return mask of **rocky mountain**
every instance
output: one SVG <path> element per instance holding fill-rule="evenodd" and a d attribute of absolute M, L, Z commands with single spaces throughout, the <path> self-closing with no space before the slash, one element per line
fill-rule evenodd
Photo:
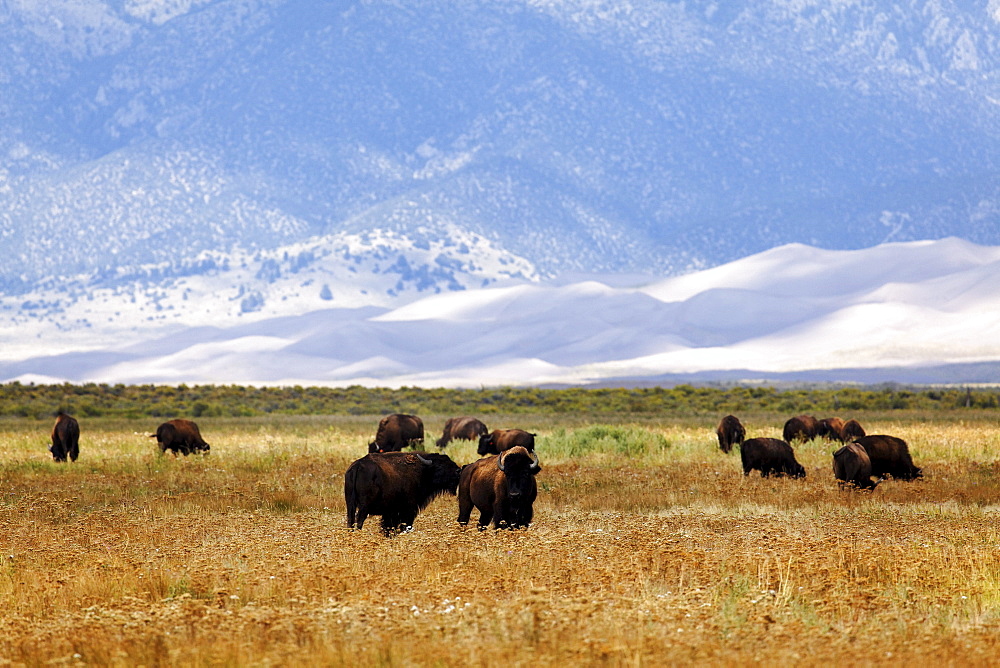
<path fill-rule="evenodd" d="M 1000 2 L 945 0 L 798 0 L 665 2 L 656 0 L 401 0 L 394 2 L 267 0 L 7 0 L 0 10 L 0 228 L 0 291 L 37 302 L 39 291 L 125 290 L 186 276 L 215 280 L 245 258 L 282 262 L 290 247 L 299 271 L 330 272 L 330 256 L 310 249 L 334 249 L 352 239 L 406 240 L 391 252 L 407 266 L 395 273 L 392 262 L 375 262 L 371 292 L 417 295 L 503 280 L 509 275 L 546 278 L 569 272 L 639 272 L 664 276 L 720 264 L 793 241 L 831 249 L 859 249 L 885 242 L 957 236 L 981 244 L 1000 244 L 1000 44 Z M 258 267 L 225 289 L 245 292 L 235 303 L 265 309 L 275 275 Z M 484 250 L 484 265 L 518 270 L 470 270 L 463 248 Z M 347 284 L 316 275 L 310 291 Z M 380 252 L 379 240 L 361 253 L 372 258 Z M 367 289 L 351 283 L 341 297 Z"/>

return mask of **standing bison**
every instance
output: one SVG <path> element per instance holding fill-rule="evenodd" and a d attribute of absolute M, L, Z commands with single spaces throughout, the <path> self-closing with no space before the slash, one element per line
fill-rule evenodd
<path fill-rule="evenodd" d="M 809 441 L 814 439 L 819 433 L 819 422 L 815 417 L 808 415 L 800 415 L 787 420 L 783 428 L 783 439 L 789 443 L 797 439 L 803 441 Z"/>
<path fill-rule="evenodd" d="M 179 453 L 186 456 L 197 451 L 207 455 L 210 450 L 210 446 L 202 437 L 196 422 L 184 419 L 172 419 L 158 426 L 155 434 L 149 436 L 156 439 L 161 453 L 171 450 L 175 456 Z"/>
<path fill-rule="evenodd" d="M 484 456 L 492 454 L 498 454 L 511 448 L 518 446 L 525 448 L 529 452 L 534 452 L 536 434 L 519 429 L 507 429 L 505 430 L 495 430 L 480 437 L 477 451 L 479 455 Z"/>
<path fill-rule="evenodd" d="M 875 481 L 871 481 L 872 469 L 871 460 L 863 447 L 856 443 L 848 443 L 833 453 L 833 469 L 836 479 L 843 485 L 851 484 L 860 489 L 873 490 L 882 481 L 882 477 Z"/>
<path fill-rule="evenodd" d="M 817 430 L 817 436 L 830 440 L 844 441 L 843 434 L 844 421 L 838 417 L 819 419 Z"/>
<path fill-rule="evenodd" d="M 489 432 L 485 424 L 476 417 L 459 417 L 449 418 L 445 424 L 442 437 L 436 441 L 436 447 L 443 449 L 453 440 L 478 440 Z"/>
<path fill-rule="evenodd" d="M 536 454 L 520 446 L 515 446 L 498 455 L 485 457 L 463 468 L 458 491 L 459 512 L 457 520 L 463 527 L 468 524 L 473 507 L 479 510 L 478 528 L 483 531 L 492 521 L 496 529 L 528 527 L 533 517 L 533 503 L 537 494 L 535 476 L 541 469 Z"/>
<path fill-rule="evenodd" d="M 422 420 L 415 415 L 399 414 L 392 414 L 382 418 L 379 423 L 374 441 L 369 446 L 369 453 L 386 452 L 399 452 L 405 447 L 422 447 L 424 436 L 424 428 Z"/>
<path fill-rule="evenodd" d="M 843 442 L 851 442 L 865 436 L 866 432 L 861 425 L 856 419 L 850 419 L 844 423 L 841 433 Z"/>
<path fill-rule="evenodd" d="M 726 415 L 720 422 L 716 430 L 720 449 L 725 453 L 730 453 L 734 445 L 743 443 L 746 435 L 745 430 L 739 419 L 732 415 Z"/>
<path fill-rule="evenodd" d="M 347 525 L 360 530 L 369 515 L 381 515 L 381 531 L 388 536 L 411 527 L 418 513 L 440 494 L 447 493 L 454 495 L 459 484 L 461 468 L 446 455 L 435 453 L 423 455 L 415 453 L 390 452 L 369 454 L 351 463 L 345 474 L 344 488 L 347 511 Z"/>
<path fill-rule="evenodd" d="M 79 439 L 80 431 L 78 421 L 74 418 L 60 411 L 57 416 L 51 435 L 51 444 L 49 448 L 55 462 L 65 462 L 68 458 L 74 462 L 78 459 L 79 452 Z"/>
<path fill-rule="evenodd" d="M 864 448 L 871 462 L 872 474 L 879 477 L 890 475 L 895 479 L 910 480 L 922 477 L 922 470 L 914 465 L 906 443 L 903 439 L 886 435 L 870 435 L 859 438 L 856 442 Z"/>
<path fill-rule="evenodd" d="M 801 478 L 806 476 L 806 472 L 803 466 L 796 461 L 792 447 L 786 442 L 778 439 L 770 438 L 754 438 L 745 441 L 741 446 L 741 457 L 744 475 L 747 476 L 753 468 L 759 470 L 762 477 L 768 477 L 772 474 L 789 476 L 793 478 Z"/>

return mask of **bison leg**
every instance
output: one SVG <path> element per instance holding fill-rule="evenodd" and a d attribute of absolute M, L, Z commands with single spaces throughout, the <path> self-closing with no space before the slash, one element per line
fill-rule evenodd
<path fill-rule="evenodd" d="M 61 441 L 57 439 L 53 439 L 52 446 L 49 448 L 55 462 L 62 462 L 66 461 L 66 451 Z"/>
<path fill-rule="evenodd" d="M 480 509 L 480 515 L 478 521 L 478 530 L 482 531 L 488 528 L 494 516 L 493 507 L 485 506 Z"/>
<path fill-rule="evenodd" d="M 71 461 L 75 462 L 79 455 L 79 447 L 78 442 L 74 442 L 70 444 L 69 452 L 69 456 Z"/>
<path fill-rule="evenodd" d="M 457 520 L 460 525 L 467 526 L 470 518 L 473 507 L 471 500 L 461 493 L 459 495 L 459 512 Z"/>

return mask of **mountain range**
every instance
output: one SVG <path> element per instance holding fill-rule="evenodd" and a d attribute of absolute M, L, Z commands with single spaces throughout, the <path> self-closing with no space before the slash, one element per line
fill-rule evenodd
<path fill-rule="evenodd" d="M 163 274 L 196 272 L 201 254 L 266 251 L 318 238 L 377 233 L 444 243 L 457 228 L 531 264 L 542 278 L 569 272 L 636 272 L 668 276 L 717 265 L 790 242 L 832 249 L 859 249 L 885 242 L 958 237 L 984 245 L 1000 244 L 1000 132 L 999 3 L 926 0 L 667 2 L 656 0 L 403 0 L 396 2 L 269 0 L 11 0 L 0 6 L 0 220 L 0 290 L 16 295 L 68 277 L 88 276 L 103 285 L 121 285 L 154 264 Z"/>
<path fill-rule="evenodd" d="M 393 2 L 273 0 L 7 0 L 0 13 L 0 321 L 2 377 L 224 382 L 601 383 L 619 378 L 730 377 L 826 368 L 859 378 L 882 378 L 892 366 L 902 379 L 973 381 L 990 377 L 988 335 L 973 337 L 971 352 L 883 353 L 806 362 L 744 361 L 747 343 L 820 318 L 818 310 L 798 315 L 799 301 L 840 313 L 841 272 L 827 271 L 826 257 L 868 258 L 893 268 L 915 248 L 989 263 L 1000 240 L 1000 0 L 795 0 L 670 2 L 657 0 L 398 0 Z M 517 327 L 471 324 L 392 320 L 406 309 L 499 301 Z M 781 276 L 811 275 L 812 294 L 742 298 L 771 253 L 787 264 Z M 737 266 L 743 281 L 682 298 L 655 296 L 652 286 Z M 232 345 L 236 367 L 214 360 L 215 375 L 176 358 Z M 658 323 L 649 333 L 620 322 L 617 314 L 634 310 Z M 565 338 L 578 317 L 602 334 L 570 345 Z M 704 302 L 720 310 L 692 320 L 677 314 Z M 330 338 L 331 318 L 366 340 Z M 896 279 L 881 270 L 865 291 L 888 290 Z M 464 360 L 461 367 L 434 353 L 435 342 Z M 687 350 L 619 369 L 618 362 L 665 354 Z M 924 301 L 910 316 L 945 306 Z M 905 285 L 940 279 L 907 274 Z M 303 350 L 299 365 L 282 351 Z M 492 356 L 486 374 L 477 352 Z M 891 311 L 864 320 L 893 321 Z M 709 350 L 715 361 L 690 361 Z"/>

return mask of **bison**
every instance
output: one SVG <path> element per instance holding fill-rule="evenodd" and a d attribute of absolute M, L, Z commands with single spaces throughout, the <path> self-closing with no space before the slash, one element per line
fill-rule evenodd
<path fill-rule="evenodd" d="M 399 414 L 392 414 L 382 418 L 379 423 L 374 441 L 369 444 L 369 453 L 388 452 L 399 452 L 405 447 L 415 447 L 422 446 L 424 438 L 424 428 L 422 420 L 415 415 Z"/>
<path fill-rule="evenodd" d="M 368 515 L 381 515 L 381 531 L 387 536 L 411 528 L 418 513 L 442 493 L 456 494 L 461 468 L 446 455 L 437 453 L 423 455 L 415 453 L 389 452 L 369 454 L 353 462 L 345 473 L 344 488 L 347 511 L 347 523 L 350 528 L 362 529 Z"/>
<path fill-rule="evenodd" d="M 855 419 L 850 419 L 844 423 L 841 433 L 843 442 L 852 442 L 866 435 L 865 431 L 859 422 Z"/>
<path fill-rule="evenodd" d="M 922 470 L 914 465 L 907 444 L 903 439 L 886 435 L 869 435 L 860 438 L 855 441 L 865 449 L 871 462 L 872 474 L 879 477 L 890 475 L 895 479 L 910 480 L 922 477 Z"/>
<path fill-rule="evenodd" d="M 789 443 L 797 439 L 804 441 L 808 441 L 814 439 L 818 434 L 819 426 L 819 422 L 815 417 L 808 415 L 799 415 L 786 421 L 783 430 L 783 440 Z"/>
<path fill-rule="evenodd" d="M 463 527 L 468 524 L 473 507 L 479 510 L 478 528 L 483 531 L 492 521 L 496 529 L 528 527 L 533 517 L 533 503 L 537 494 L 535 475 L 541 471 L 537 455 L 522 446 L 515 446 L 498 455 L 488 456 L 464 467 L 461 473 L 458 492 L 459 513 L 457 520 Z"/>
<path fill-rule="evenodd" d="M 866 451 L 861 445 L 852 442 L 845 445 L 833 453 L 833 470 L 836 478 L 842 486 L 850 484 L 860 489 L 873 490 L 884 479 L 880 478 L 876 481 L 871 481 L 872 469 L 872 463 Z"/>
<path fill-rule="evenodd" d="M 745 430 L 739 419 L 732 415 L 726 415 L 720 422 L 716 430 L 720 449 L 725 453 L 731 452 L 733 445 L 743 443 L 746 435 Z"/>
<path fill-rule="evenodd" d="M 807 476 L 804 467 L 795 460 L 793 449 L 788 443 L 782 440 L 771 438 L 754 438 L 745 441 L 741 446 L 741 457 L 744 475 L 747 476 L 753 468 L 759 470 L 762 477 L 769 477 L 772 473 L 776 475 L 787 475 L 794 478 L 801 478 Z"/>
<path fill-rule="evenodd" d="M 503 430 L 495 430 L 480 437 L 477 451 L 479 455 L 484 456 L 492 454 L 498 454 L 516 446 L 524 447 L 528 452 L 534 452 L 536 434 L 519 429 L 507 429 Z"/>
<path fill-rule="evenodd" d="M 436 442 L 436 446 L 442 449 L 446 447 L 451 440 L 477 440 L 489 433 L 485 423 L 474 417 L 454 417 L 447 420 L 444 426 L 443 435 Z"/>
<path fill-rule="evenodd" d="M 832 440 L 844 441 L 843 434 L 844 421 L 838 417 L 819 419 L 816 436 Z"/>
<path fill-rule="evenodd" d="M 175 456 L 179 453 L 186 456 L 195 452 L 209 453 L 211 447 L 202 437 L 196 422 L 184 419 L 173 419 L 159 425 L 155 433 L 149 436 L 156 439 L 161 453 L 171 450 Z"/>
<path fill-rule="evenodd" d="M 78 421 L 74 418 L 60 411 L 57 416 L 51 435 L 51 444 L 49 448 L 55 462 L 65 462 L 68 458 L 74 462 L 78 459 L 79 451 L 79 439 L 80 431 Z"/>

